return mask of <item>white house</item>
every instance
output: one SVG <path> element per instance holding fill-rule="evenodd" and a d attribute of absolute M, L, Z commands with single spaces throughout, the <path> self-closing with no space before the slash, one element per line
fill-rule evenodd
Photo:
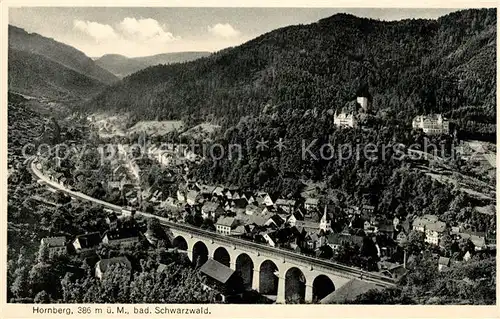
<path fill-rule="evenodd" d="M 238 225 L 238 223 L 236 219 L 232 217 L 223 217 L 218 219 L 215 225 L 217 233 L 225 235 L 231 235 L 231 231 Z"/>
<path fill-rule="evenodd" d="M 44 245 L 48 247 L 49 253 L 51 256 L 56 255 L 61 255 L 66 253 L 66 238 L 65 236 L 62 236 L 58 237 L 50 237 L 42 238 L 41 241 L 41 245 Z"/>
<path fill-rule="evenodd" d="M 335 126 L 344 127 L 349 127 L 356 128 L 358 125 L 358 121 L 356 115 L 353 113 L 347 113 L 343 111 L 339 112 L 335 112 L 334 117 L 334 124 Z"/>
<path fill-rule="evenodd" d="M 422 129 L 424 133 L 431 135 L 436 134 L 449 134 L 449 121 L 440 114 L 433 114 L 429 115 L 419 115 L 414 118 L 411 126 L 415 129 Z"/>

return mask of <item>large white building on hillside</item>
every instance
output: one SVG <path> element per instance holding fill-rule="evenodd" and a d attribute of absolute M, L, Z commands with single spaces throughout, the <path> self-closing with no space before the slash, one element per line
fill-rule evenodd
<path fill-rule="evenodd" d="M 361 95 L 356 98 L 356 101 L 351 101 L 348 106 L 340 110 L 335 112 L 334 117 L 334 125 L 341 127 L 349 127 L 356 128 L 359 123 L 359 119 L 358 115 L 360 106 L 364 112 L 368 112 L 370 105 L 370 99 L 367 95 Z"/>
<path fill-rule="evenodd" d="M 421 115 L 417 116 L 413 119 L 412 126 L 415 129 L 422 129 L 424 133 L 431 135 L 436 134 L 449 134 L 449 121 L 440 114 L 433 114 L 431 115 Z"/>
<path fill-rule="evenodd" d="M 341 113 L 335 113 L 334 118 L 334 124 L 335 126 L 344 127 L 350 127 L 354 128 L 358 126 L 358 121 L 357 116 L 353 113 L 346 113 L 343 111 L 339 112 Z"/>

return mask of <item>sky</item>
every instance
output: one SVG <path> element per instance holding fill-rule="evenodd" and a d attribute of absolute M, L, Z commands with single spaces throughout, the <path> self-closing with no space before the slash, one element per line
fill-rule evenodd
<path fill-rule="evenodd" d="M 195 51 L 216 51 L 241 44 L 262 34 L 284 26 L 311 23 L 340 12 L 350 13 L 359 16 L 389 21 L 413 18 L 435 19 L 458 9 L 413 9 L 351 8 L 347 9 L 337 8 L 172 8 L 156 7 L 152 8 L 136 7 L 125 8 L 113 7 L 22 7 L 9 9 L 9 23 L 22 28 L 31 33 L 35 32 L 72 46 L 82 51 L 90 57 L 99 57 L 105 54 L 119 54 L 130 57 L 145 56 L 170 52 Z"/>

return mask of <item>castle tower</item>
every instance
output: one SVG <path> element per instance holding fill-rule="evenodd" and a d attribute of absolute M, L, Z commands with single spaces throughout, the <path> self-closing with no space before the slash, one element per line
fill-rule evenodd
<path fill-rule="evenodd" d="M 358 104 L 360 104 L 362 108 L 364 111 L 368 111 L 369 107 L 369 101 L 368 97 L 360 96 L 358 96 L 356 100 Z"/>
<path fill-rule="evenodd" d="M 372 97 L 368 89 L 368 85 L 364 84 L 358 89 L 357 94 L 356 102 L 360 105 L 365 112 L 366 112 L 370 109 Z"/>

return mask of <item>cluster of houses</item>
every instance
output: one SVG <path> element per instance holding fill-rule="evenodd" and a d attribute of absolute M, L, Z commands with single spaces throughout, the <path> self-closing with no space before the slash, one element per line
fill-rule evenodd
<path fill-rule="evenodd" d="M 319 198 L 301 197 L 296 199 L 280 198 L 273 194 L 265 192 L 251 192 L 243 191 L 235 187 L 227 187 L 208 185 L 193 182 L 184 184 L 177 192 L 177 198 L 167 198 L 164 204 L 180 210 L 180 214 L 168 216 L 177 222 L 186 222 L 197 213 L 206 222 L 213 223 L 213 230 L 220 235 L 234 236 L 275 247 L 292 250 L 297 252 L 318 255 L 322 246 L 329 246 L 335 254 L 343 244 L 347 243 L 361 247 L 365 236 L 376 238 L 379 251 L 379 256 L 389 258 L 395 253 L 397 246 L 396 238 L 399 233 L 408 233 L 409 229 L 407 220 L 401 223 L 397 218 L 389 220 L 376 216 L 375 207 L 370 205 L 342 208 L 329 205 L 321 205 Z"/>
<path fill-rule="evenodd" d="M 438 216 L 427 214 L 416 218 L 413 222 L 412 226 L 414 230 L 425 233 L 425 237 L 424 241 L 435 246 L 442 246 L 443 242 L 442 240 L 445 235 L 449 235 L 453 241 L 470 240 L 474 245 L 475 251 L 482 251 L 496 248 L 496 243 L 491 243 L 487 241 L 485 232 L 474 232 L 466 230 L 459 226 L 453 227 L 447 227 L 446 223 L 439 221 Z"/>
<path fill-rule="evenodd" d="M 114 264 L 125 264 L 130 269 L 130 262 L 124 257 L 119 257 L 107 259 L 100 259 L 97 255 L 97 250 L 101 243 L 117 249 L 126 249 L 138 243 L 143 236 L 149 240 L 147 232 L 143 234 L 140 227 L 133 218 L 127 218 L 120 216 L 113 212 L 109 211 L 106 220 L 109 228 L 102 234 L 99 232 L 92 232 L 78 235 L 74 238 L 70 240 L 65 236 L 41 238 L 41 245 L 46 246 L 50 256 L 68 254 L 75 254 L 92 265 L 95 265 L 95 273 L 96 277 L 101 278 L 107 267 Z"/>
<path fill-rule="evenodd" d="M 317 248 L 314 240 L 321 234 L 328 234 L 331 230 L 331 225 L 335 218 L 334 212 L 326 209 L 320 210 L 318 198 L 285 199 L 266 192 L 247 192 L 234 187 L 227 188 L 219 186 L 204 185 L 197 183 L 188 183 L 177 191 L 177 198 L 166 198 L 166 204 L 183 210 L 183 220 L 191 214 L 200 214 L 203 219 L 212 222 L 217 233 L 229 236 L 237 236 L 249 238 L 277 247 L 297 249 Z"/>

